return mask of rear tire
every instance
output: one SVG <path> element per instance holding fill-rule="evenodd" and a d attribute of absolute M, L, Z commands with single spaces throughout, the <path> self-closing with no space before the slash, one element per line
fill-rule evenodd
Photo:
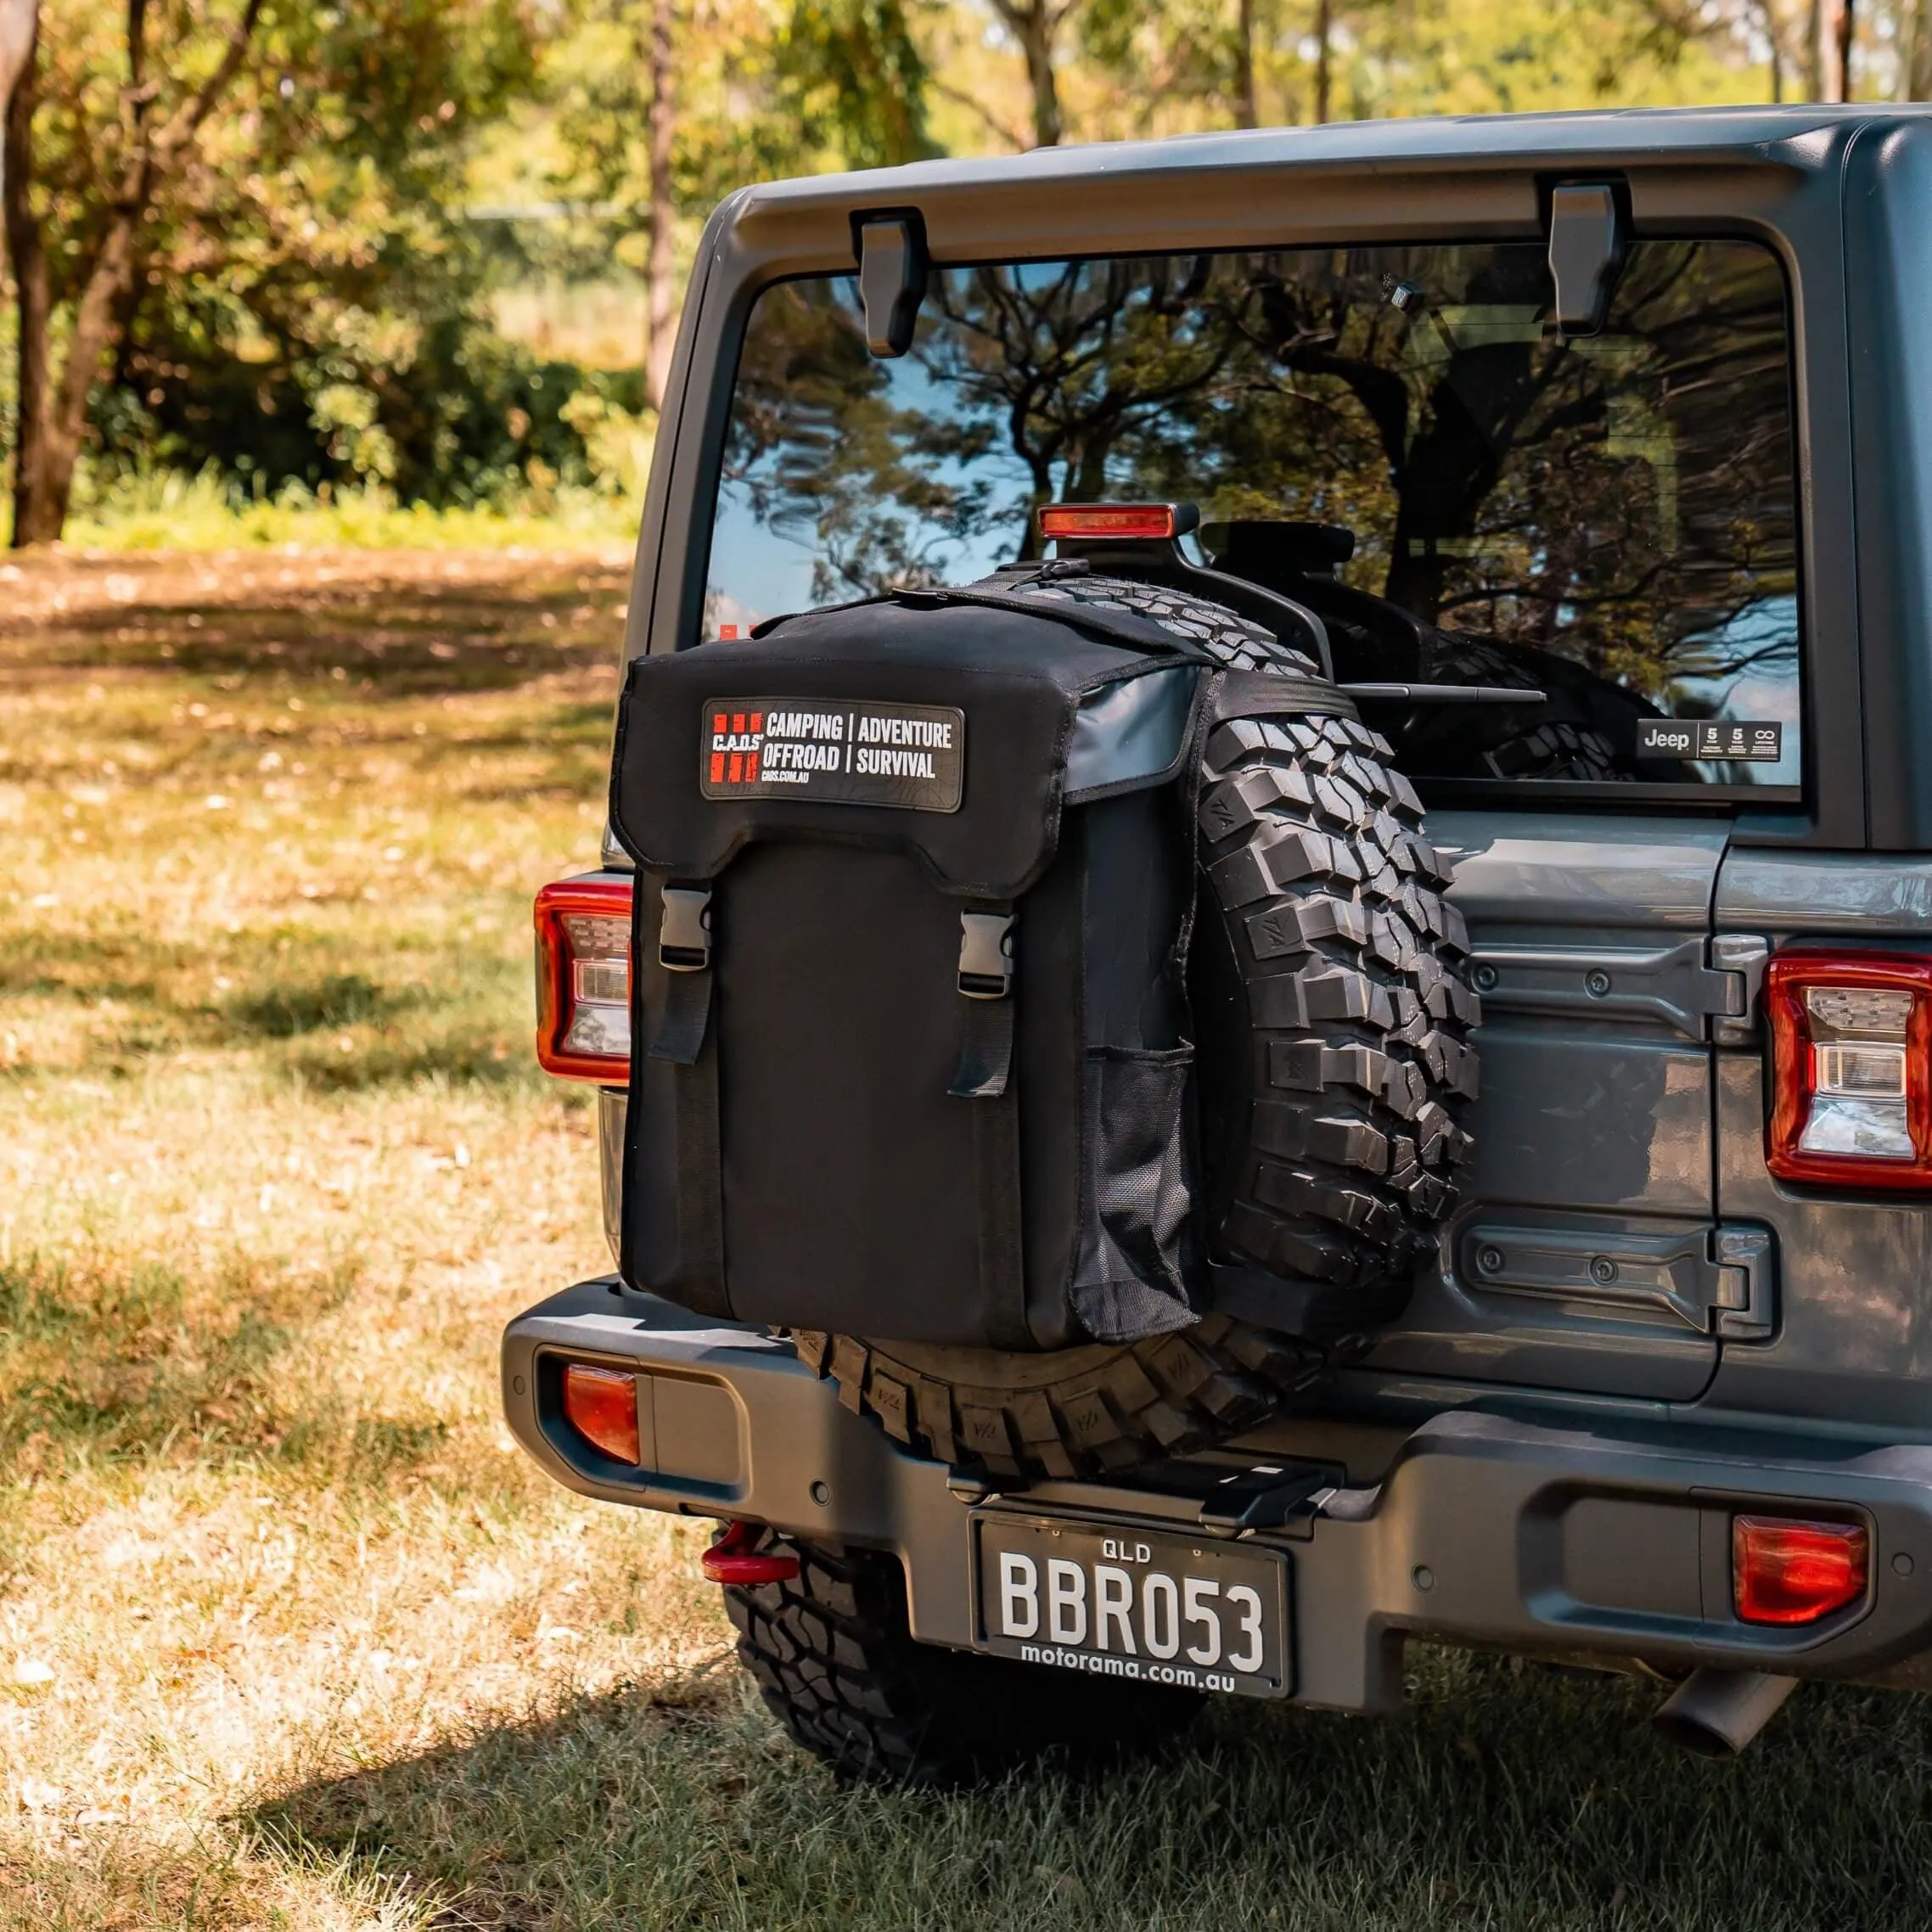
<path fill-rule="evenodd" d="M 1200 999 L 1202 1137 L 1209 1166 L 1196 1196 L 1201 1229 L 1213 1255 L 1331 1289 L 1323 1347 L 1213 1311 L 1179 1334 L 1029 1355 L 795 1331 L 800 1358 L 839 1384 L 841 1401 L 916 1452 L 1009 1477 L 1087 1478 L 1190 1452 L 1255 1427 L 1358 1347 L 1362 1333 L 1396 1312 L 1455 1196 L 1454 1172 L 1470 1147 L 1458 1120 L 1477 1083 L 1467 1036 L 1480 1012 L 1465 978 L 1466 933 L 1443 897 L 1447 870 L 1421 834 L 1422 806 L 1381 739 L 1355 720 L 1318 712 L 1224 724 L 1210 739 L 1199 801 L 1204 918 L 1224 948 L 1226 998 Z M 1233 611 L 1158 586 L 1077 575 L 1053 578 L 1027 594 L 1131 610 L 1189 637 L 1230 670 L 1267 670 L 1317 680 L 1319 666 Z"/>
<path fill-rule="evenodd" d="M 1256 1425 L 1319 1379 L 1333 1353 L 1210 1311 L 1185 1331 L 1127 1344 L 1087 1344 L 1048 1352 L 1025 1354 L 792 1331 L 798 1353 L 817 1373 L 834 1378 L 845 1407 L 875 1418 L 893 1438 L 918 1452 L 1007 1476 L 1085 1478 L 1188 1453 Z"/>
<path fill-rule="evenodd" d="M 890 1556 L 834 1546 L 784 1542 L 767 1530 L 760 1548 L 795 1548 L 801 1559 L 796 1579 L 755 1587 L 726 1586 L 727 1609 L 739 1634 L 738 1654 L 792 1739 L 846 1778 L 947 1789 L 984 1782 L 1057 1749 L 1087 1756 L 1159 1744 L 1186 1726 L 1202 1702 L 1196 1693 L 1074 1675 L 1042 1666 L 918 1643 L 909 1635 L 902 1571 Z"/>

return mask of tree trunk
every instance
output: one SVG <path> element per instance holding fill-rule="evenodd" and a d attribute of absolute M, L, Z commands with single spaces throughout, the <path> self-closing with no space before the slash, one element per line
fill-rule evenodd
<path fill-rule="evenodd" d="M 1331 53 L 1332 32 L 1332 0 L 1317 0 L 1315 37 L 1317 44 L 1316 88 L 1314 121 L 1318 126 L 1330 120 L 1332 82 Z"/>
<path fill-rule="evenodd" d="M 158 132 L 146 120 L 153 94 L 145 83 L 145 0 L 132 0 L 128 11 L 128 73 L 133 113 L 103 233 L 92 261 L 75 268 L 79 284 L 61 375 L 54 379 L 48 350 L 51 290 L 43 237 L 30 202 L 33 171 L 32 132 L 38 24 L 24 76 L 7 104 L 0 200 L 16 282 L 19 317 L 19 364 L 13 542 L 15 548 L 58 540 L 64 526 L 93 389 L 115 342 L 134 273 L 136 236 L 157 183 L 179 160 L 242 63 L 265 0 L 245 0 L 215 69 Z"/>
<path fill-rule="evenodd" d="M 1254 128 L 1259 126 L 1254 55 L 1255 30 L 1255 0 L 1238 0 L 1234 76 L 1234 116 L 1237 127 Z"/>
<path fill-rule="evenodd" d="M 1810 0 L 1806 20 L 1805 64 L 1806 99 L 1818 103 L 1826 98 L 1825 81 L 1826 0 Z"/>
<path fill-rule="evenodd" d="M 132 284 L 134 225 L 147 199 L 144 190 L 116 207 L 75 307 L 64 366 L 56 382 L 48 356 L 49 281 L 42 239 L 27 200 L 31 184 L 31 125 L 34 105 L 31 80 L 17 88 L 8 110 L 3 189 L 8 236 L 19 295 L 19 359 L 14 548 L 59 540 L 69 509 L 75 470 L 86 429 L 91 391 L 116 340 L 117 317 Z"/>
<path fill-rule="evenodd" d="M 1032 6 L 1016 16 L 1032 95 L 1035 146 L 1043 148 L 1059 144 L 1063 134 L 1060 107 L 1053 63 L 1053 22 L 1048 0 L 1034 0 Z"/>
<path fill-rule="evenodd" d="M 0 201 L 3 201 L 7 241 L 16 287 L 18 308 L 17 414 L 13 542 L 16 548 L 59 536 L 61 517 L 49 513 L 48 453 L 45 430 L 49 416 L 48 326 L 51 306 L 48 266 L 39 227 L 27 203 L 31 183 L 31 136 L 38 37 L 30 48 L 29 63 L 8 101 Z"/>
<path fill-rule="evenodd" d="M 0 0 L 0 114 L 3 114 L 34 53 L 37 37 L 38 0 Z"/>
<path fill-rule="evenodd" d="M 1915 101 L 1932 100 L 1932 0 L 1918 0 L 1914 10 L 1913 30 L 1903 68 L 1907 98 Z"/>
<path fill-rule="evenodd" d="M 673 160 L 677 120 L 673 65 L 674 0 L 652 0 L 647 59 L 650 89 L 648 112 L 649 232 L 646 278 L 646 386 L 653 408 L 663 408 L 677 326 L 673 301 L 675 273 Z"/>
<path fill-rule="evenodd" d="M 1024 6 L 1016 0 L 991 0 L 996 14 L 1018 43 L 1025 64 L 1032 104 L 1034 146 L 1045 148 L 1059 144 L 1064 132 L 1053 57 L 1053 41 L 1058 29 L 1081 3 L 1076 0 L 1031 0 Z"/>
<path fill-rule="evenodd" d="M 1848 104 L 1852 98 L 1853 70 L 1852 63 L 1856 30 L 1856 0 L 1831 0 L 1832 29 L 1829 63 L 1832 100 Z"/>

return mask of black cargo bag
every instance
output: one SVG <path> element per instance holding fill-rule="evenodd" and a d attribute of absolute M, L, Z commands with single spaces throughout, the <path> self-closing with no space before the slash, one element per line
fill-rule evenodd
<path fill-rule="evenodd" d="M 995 591 L 902 596 L 780 621 L 752 637 L 634 661 L 621 705 L 610 822 L 637 867 L 632 1032 L 621 1245 L 625 1278 L 699 1311 L 770 1324 L 1017 1351 L 1149 1336 L 1189 1324 L 1190 1059 L 1184 972 L 1194 891 L 1193 794 L 1205 669 L 1172 633 L 1132 615 L 1003 598 Z"/>

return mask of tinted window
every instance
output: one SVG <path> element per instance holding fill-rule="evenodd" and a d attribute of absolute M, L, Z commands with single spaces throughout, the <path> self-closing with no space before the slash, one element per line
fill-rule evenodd
<path fill-rule="evenodd" d="M 796 280 L 765 291 L 750 317 L 733 399 L 709 574 L 709 632 L 910 581 L 963 581 L 1028 552 L 1031 511 L 1042 502 L 1177 497 L 1199 504 L 1207 555 L 1313 604 L 1329 622 L 1341 675 L 1543 688 L 1549 704 L 1414 716 L 1405 728 L 1411 768 L 1456 775 L 1796 784 L 1800 771 L 1794 484 L 1784 287 L 1771 253 L 1752 243 L 1648 241 L 1632 246 L 1601 334 L 1564 342 L 1544 320 L 1551 296 L 1544 250 L 1535 243 L 1147 258 L 947 269 L 935 274 L 911 354 L 887 362 L 868 356 L 852 279 Z"/>

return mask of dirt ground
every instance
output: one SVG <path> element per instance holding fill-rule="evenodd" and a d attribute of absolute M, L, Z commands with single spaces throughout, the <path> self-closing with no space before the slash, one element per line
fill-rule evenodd
<path fill-rule="evenodd" d="M 541 1478 L 503 1430 L 495 1386 L 497 1334 L 519 1306 L 605 1265 L 586 1094 L 542 1079 L 530 1058 L 529 897 L 540 883 L 594 862 L 627 556 L 256 553 L 52 559 L 0 565 L 0 1928 L 1921 1928 L 1932 1920 L 1932 1724 L 1920 1699 L 1806 1691 L 1742 1763 L 1718 1767 L 1671 1755 L 1647 1730 L 1657 1687 L 1416 1650 L 1408 1712 L 1383 1723 L 1230 1704 L 1154 1761 L 1079 1778 L 1052 1766 L 986 1794 L 942 1800 L 840 1788 L 785 1744 L 737 1675 L 716 1597 L 694 1577 L 706 1526 L 584 1504 Z"/>

